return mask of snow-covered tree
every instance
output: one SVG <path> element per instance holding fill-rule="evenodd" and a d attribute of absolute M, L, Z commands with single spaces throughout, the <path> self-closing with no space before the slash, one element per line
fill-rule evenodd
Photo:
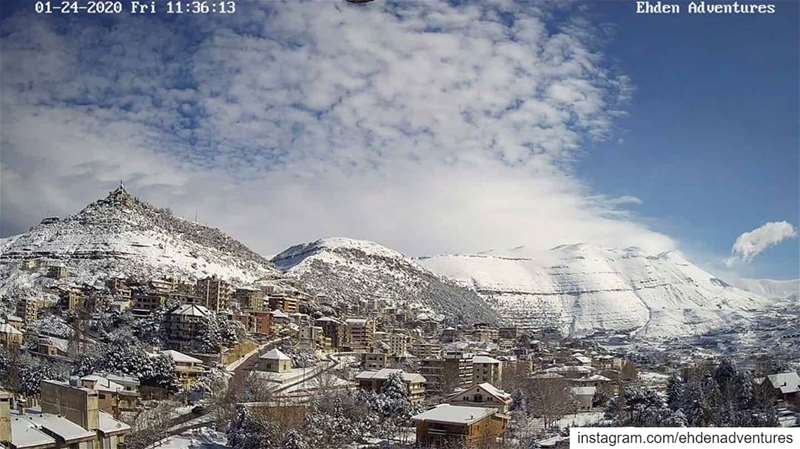
<path fill-rule="evenodd" d="M 292 430 L 292 431 L 287 432 L 280 449 L 307 449 L 308 447 L 301 434 L 296 431 Z"/>
<path fill-rule="evenodd" d="M 249 409 L 245 407 L 240 407 L 234 418 L 231 422 L 226 432 L 228 445 L 232 449 L 268 449 L 279 448 L 281 440 L 276 426 L 260 416 L 254 413 Z"/>

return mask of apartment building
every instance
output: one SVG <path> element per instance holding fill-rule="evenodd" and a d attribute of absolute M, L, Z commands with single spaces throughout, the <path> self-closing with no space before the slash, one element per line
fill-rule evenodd
<path fill-rule="evenodd" d="M 73 378 L 70 384 L 46 380 L 41 383 L 40 410 L 11 409 L 11 395 L 5 392 L 0 392 L 0 443 L 15 449 L 45 449 L 76 448 L 121 449 L 124 445 L 125 435 L 131 431 L 130 426 L 116 419 L 98 407 L 98 392 L 79 385 L 78 378 Z"/>
<path fill-rule="evenodd" d="M 345 320 L 346 332 L 346 338 L 345 345 L 351 352 L 368 352 L 373 344 L 373 336 L 375 332 L 375 326 L 374 321 L 368 319 L 358 318 L 353 318 Z"/>
<path fill-rule="evenodd" d="M 266 309 L 265 299 L 265 295 L 260 289 L 250 288 L 237 288 L 233 294 L 233 298 L 239 305 L 242 310 L 261 311 Z"/>
<path fill-rule="evenodd" d="M 31 323 L 39 318 L 43 306 L 43 302 L 41 299 L 32 297 L 25 297 L 19 299 L 16 305 L 15 314 L 21 318 L 25 324 Z"/>
<path fill-rule="evenodd" d="M 217 312 L 228 309 L 233 293 L 233 289 L 229 283 L 215 276 L 198 280 L 195 286 L 195 294 L 199 299 L 199 303 L 212 311 Z"/>
<path fill-rule="evenodd" d="M 202 361 L 198 359 L 174 350 L 165 350 L 160 353 L 170 357 L 173 361 L 175 365 L 175 372 L 176 376 L 183 387 L 191 385 L 201 376 L 205 373 L 205 368 Z"/>
<path fill-rule="evenodd" d="M 203 306 L 191 304 L 184 304 L 169 311 L 165 316 L 164 325 L 167 342 L 168 347 L 180 350 L 189 350 L 195 345 L 196 341 L 206 333 L 208 328 L 208 320 L 212 318 L 210 311 Z"/>
<path fill-rule="evenodd" d="M 488 383 L 495 385 L 500 385 L 502 378 L 502 362 L 489 356 L 483 355 L 477 355 L 472 359 L 473 384 Z"/>
<path fill-rule="evenodd" d="M 386 368 L 376 371 L 366 370 L 357 374 L 355 378 L 358 383 L 360 388 L 368 391 L 381 392 L 384 384 L 389 377 L 394 374 L 399 374 L 407 388 L 409 393 L 409 401 L 413 404 L 417 404 L 423 401 L 425 394 L 425 385 L 426 381 L 425 377 L 417 373 L 407 373 L 400 369 L 391 369 Z"/>
<path fill-rule="evenodd" d="M 21 346 L 23 339 L 23 333 L 15 327 L 9 323 L 4 322 L 0 324 L 0 345 L 7 349 L 18 348 Z"/>
<path fill-rule="evenodd" d="M 314 325 L 323 328 L 323 334 L 331 340 L 331 346 L 334 348 L 341 348 L 344 344 L 346 333 L 346 326 L 340 321 L 334 318 L 328 317 L 323 317 L 314 321 Z"/>
<path fill-rule="evenodd" d="M 498 447 L 497 439 L 507 430 L 510 418 L 500 413 L 495 408 L 484 407 L 461 406 L 446 404 L 442 404 L 432 409 L 414 416 L 412 418 L 416 424 L 417 443 L 427 446 L 447 446 L 451 444 L 469 447 Z"/>

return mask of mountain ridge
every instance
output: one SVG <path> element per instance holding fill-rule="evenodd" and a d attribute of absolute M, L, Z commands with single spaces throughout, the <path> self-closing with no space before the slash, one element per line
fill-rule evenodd
<path fill-rule="evenodd" d="M 552 326 L 569 335 L 582 335 L 600 331 L 628 332 L 640 336 L 662 338 L 703 333 L 718 327 L 733 325 L 765 305 L 765 298 L 735 288 L 695 266 L 676 250 L 651 255 L 639 248 L 603 248 L 583 243 L 556 246 L 548 250 L 535 252 L 515 250 L 500 255 L 447 255 L 419 258 L 419 263 L 431 271 L 471 288 L 496 306 L 498 316 L 521 327 L 541 329 Z"/>
<path fill-rule="evenodd" d="M 135 197 L 121 185 L 104 197 L 91 203 L 76 213 L 63 218 L 47 217 L 24 233 L 4 239 L 0 244 L 0 279 L 4 280 L 0 293 L 13 286 L 16 281 L 31 283 L 22 270 L 15 270 L 21 260 L 41 259 L 50 264 L 64 264 L 71 270 L 73 282 L 92 284 L 107 277 L 171 277 L 195 279 L 208 276 L 215 276 L 239 283 L 250 283 L 260 278 L 278 275 L 277 271 L 268 260 L 218 229 L 198 224 L 176 217 L 167 209 L 155 207 Z"/>

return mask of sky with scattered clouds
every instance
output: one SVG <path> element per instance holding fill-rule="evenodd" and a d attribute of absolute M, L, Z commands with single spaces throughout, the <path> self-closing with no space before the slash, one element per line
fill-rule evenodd
<path fill-rule="evenodd" d="M 654 94 L 636 69 L 649 61 L 629 59 L 631 41 L 620 48 L 629 11 L 592 2 L 380 2 L 357 6 L 344 2 L 238 2 L 237 14 L 203 16 L 36 16 L 28 2 L 10 2 L 0 21 L 2 112 L 0 171 L 0 236 L 22 232 L 45 216 L 70 214 L 124 181 L 129 190 L 155 204 L 223 229 L 267 256 L 298 242 L 337 235 L 374 240 L 412 255 L 519 247 L 542 249 L 564 243 L 587 242 L 616 247 L 639 246 L 654 252 L 676 249 L 720 265 L 730 255 L 735 236 L 771 220 L 798 223 L 796 135 L 777 150 L 782 166 L 794 164 L 793 188 L 779 193 L 794 206 L 737 222 L 704 223 L 701 230 L 683 225 L 695 219 L 690 210 L 677 211 L 662 193 L 616 177 L 637 179 L 653 165 L 635 163 L 653 150 L 624 144 L 642 138 L 649 110 L 638 110 Z M 780 271 L 758 263 L 770 253 L 743 255 L 738 273 L 797 278 L 797 240 L 789 241 L 795 255 L 780 256 L 789 265 Z M 797 54 L 775 54 L 775 68 L 797 75 Z M 795 115 L 769 125 L 778 130 L 798 123 Z M 674 99 L 664 94 L 659 100 L 668 108 Z M 675 162 L 690 167 L 696 162 L 689 157 Z M 720 160 L 716 170 L 728 170 Z"/>

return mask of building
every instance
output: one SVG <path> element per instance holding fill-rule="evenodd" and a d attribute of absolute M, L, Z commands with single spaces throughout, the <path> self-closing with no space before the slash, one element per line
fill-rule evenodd
<path fill-rule="evenodd" d="M 425 384 L 426 380 L 422 375 L 415 373 L 407 373 L 400 369 L 391 369 L 385 368 L 377 371 L 363 371 L 356 375 L 356 379 L 361 389 L 378 393 L 382 392 L 383 386 L 387 379 L 394 374 L 399 374 L 408 390 L 409 396 L 409 401 L 413 404 L 417 404 L 423 401 L 425 393 Z"/>
<path fill-rule="evenodd" d="M 437 395 L 442 393 L 442 387 L 444 368 L 444 359 L 440 358 L 427 358 L 420 360 L 420 374 L 426 378 L 425 388 L 428 395 Z"/>
<path fill-rule="evenodd" d="M 594 397 L 597 389 L 592 386 L 585 386 L 581 387 L 572 387 L 570 391 L 577 404 L 578 410 L 588 410 L 592 409 Z"/>
<path fill-rule="evenodd" d="M 375 331 L 375 325 L 374 321 L 367 319 L 347 319 L 345 322 L 346 330 L 345 347 L 349 348 L 351 352 L 365 352 L 369 351 L 373 344 L 373 335 Z"/>
<path fill-rule="evenodd" d="M 465 390 L 457 392 L 448 397 L 448 403 L 454 405 L 458 405 L 478 407 L 495 407 L 502 413 L 507 413 L 513 401 L 510 394 L 488 383 L 481 383 L 472 386 Z"/>
<path fill-rule="evenodd" d="M 201 376 L 205 373 L 205 368 L 202 361 L 198 359 L 174 350 L 165 350 L 160 353 L 168 356 L 173 360 L 175 367 L 175 374 L 181 385 L 185 387 L 192 384 Z"/>
<path fill-rule="evenodd" d="M 445 388 L 443 391 L 447 393 L 456 388 L 462 387 L 462 388 L 470 386 L 473 382 L 473 354 L 460 351 L 453 351 L 445 354 L 444 361 L 443 384 Z"/>
<path fill-rule="evenodd" d="M 18 300 L 16 307 L 15 314 L 23 319 L 24 323 L 28 324 L 38 319 L 40 315 L 43 305 L 42 299 L 30 297 L 25 297 Z"/>
<path fill-rule="evenodd" d="M 131 307 L 135 313 L 142 315 L 147 315 L 160 308 L 166 306 L 169 295 L 168 291 L 150 287 L 141 287 L 133 290 Z"/>
<path fill-rule="evenodd" d="M 67 267 L 63 265 L 58 264 L 56 265 L 52 265 L 47 268 L 47 277 L 54 279 L 63 279 L 68 277 L 68 271 Z"/>
<path fill-rule="evenodd" d="M 800 401 L 800 377 L 797 372 L 791 371 L 769 375 L 765 378 L 761 385 L 771 397 L 778 399 L 782 399 L 788 402 Z"/>
<path fill-rule="evenodd" d="M 346 328 L 342 322 L 334 318 L 328 317 L 323 317 L 314 321 L 314 325 L 323 328 L 323 334 L 331 340 L 331 346 L 334 348 L 339 348 L 343 346 L 345 340 Z"/>
<path fill-rule="evenodd" d="M 18 348 L 21 346 L 23 339 L 23 335 L 21 331 L 20 331 L 9 323 L 0 323 L 0 345 L 8 349 L 14 348 Z"/>
<path fill-rule="evenodd" d="M 263 371 L 279 373 L 284 373 L 290 371 L 292 368 L 292 363 L 291 358 L 278 349 L 277 348 L 271 350 L 266 353 L 259 356 L 259 370 Z"/>
<path fill-rule="evenodd" d="M 474 340 L 480 342 L 493 342 L 497 340 L 499 334 L 497 329 L 486 327 L 479 327 L 475 326 L 477 327 L 472 331 L 471 335 Z"/>
<path fill-rule="evenodd" d="M 131 300 L 133 292 L 129 286 L 124 278 L 113 278 L 106 281 L 106 286 L 109 290 L 112 295 L 119 299 L 127 300 Z"/>
<path fill-rule="evenodd" d="M 361 354 L 361 367 L 365 370 L 378 370 L 389 367 L 398 361 L 397 357 L 384 352 L 366 352 Z"/>
<path fill-rule="evenodd" d="M 208 309 L 217 312 L 228 309 L 233 292 L 231 285 L 227 282 L 215 276 L 198 280 L 195 286 L 195 294 L 199 299 L 199 303 Z"/>
<path fill-rule="evenodd" d="M 25 259 L 20 262 L 20 269 L 27 271 L 33 271 L 38 270 L 41 265 L 41 261 L 38 259 Z"/>
<path fill-rule="evenodd" d="M 461 406 L 446 404 L 441 405 L 412 417 L 416 424 L 416 444 L 429 445 L 463 444 L 468 447 L 488 447 L 497 446 L 497 438 L 502 436 L 508 428 L 509 417 L 498 412 L 497 408 L 483 407 Z"/>
<path fill-rule="evenodd" d="M 98 408 L 98 395 L 96 391 L 78 386 L 77 377 L 69 384 L 46 380 L 41 383 L 40 410 L 10 410 L 10 395 L 0 392 L 0 442 L 14 449 L 57 449 L 61 448 L 80 449 L 88 448 L 105 449 L 118 449 L 124 446 L 125 435 L 130 432 L 131 427 Z"/>
<path fill-rule="evenodd" d="M 250 313 L 255 318 L 255 334 L 260 335 L 266 336 L 272 334 L 272 314 L 267 311 L 254 311 Z"/>
<path fill-rule="evenodd" d="M 298 313 L 299 309 L 299 299 L 282 293 L 276 293 L 268 295 L 268 302 L 270 310 L 279 310 L 287 314 L 291 314 Z"/>
<path fill-rule="evenodd" d="M 170 347 L 180 350 L 190 350 L 197 342 L 208 331 L 208 322 L 212 317 L 210 311 L 203 306 L 190 304 L 185 304 L 174 308 L 166 314 L 164 324 L 167 343 Z"/>
<path fill-rule="evenodd" d="M 410 338 L 408 335 L 401 333 L 396 332 L 392 332 L 385 337 L 383 341 L 388 344 L 391 354 L 398 356 L 402 356 L 408 353 Z"/>
<path fill-rule="evenodd" d="M 413 343 L 411 350 L 412 354 L 421 359 L 435 359 L 441 357 L 442 348 L 440 343 L 424 339 L 420 339 Z"/>
<path fill-rule="evenodd" d="M 323 327 L 306 325 L 300 328 L 299 337 L 300 341 L 308 344 L 320 349 L 327 350 L 331 348 L 331 343 L 330 338 L 324 336 Z"/>
<path fill-rule="evenodd" d="M 40 336 L 37 341 L 37 348 L 36 352 L 40 354 L 52 357 L 65 357 L 69 355 L 69 341 L 65 339 L 49 336 Z"/>
<path fill-rule="evenodd" d="M 257 311 L 265 310 L 265 295 L 261 290 L 253 288 L 237 288 L 233 294 L 233 299 L 238 303 L 240 308 L 244 310 Z"/>
<path fill-rule="evenodd" d="M 92 374 L 80 378 L 80 384 L 82 387 L 94 390 L 98 392 L 98 405 L 99 409 L 110 414 L 115 418 L 119 418 L 122 412 L 132 412 L 137 410 L 139 401 L 139 396 L 138 389 L 139 381 L 134 378 L 126 378 L 120 382 L 114 380 L 121 380 L 121 376 L 108 376 L 97 374 Z"/>
<path fill-rule="evenodd" d="M 476 384 L 485 383 L 489 383 L 495 385 L 500 385 L 502 378 L 502 362 L 494 358 L 483 355 L 478 355 L 472 358 L 472 368 L 473 378 L 472 382 Z"/>

